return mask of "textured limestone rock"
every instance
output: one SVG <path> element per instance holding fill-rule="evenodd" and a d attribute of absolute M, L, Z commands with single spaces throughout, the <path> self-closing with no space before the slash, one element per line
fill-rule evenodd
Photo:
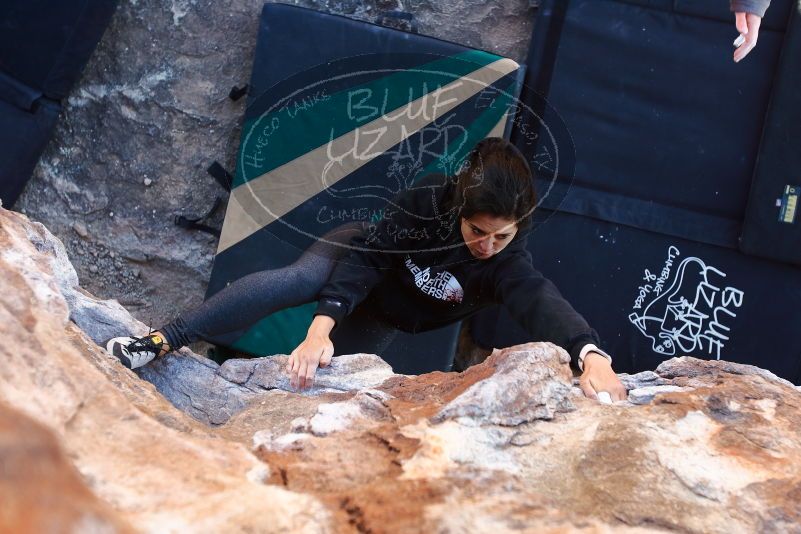
<path fill-rule="evenodd" d="M 90 491 L 116 511 L 120 519 L 144 531 L 250 531 L 283 532 L 290 530 L 317 532 L 326 530 L 330 515 L 316 498 L 262 483 L 265 464 L 254 457 L 244 444 L 223 440 L 167 402 L 153 387 L 111 359 L 71 320 L 64 280 L 70 280 L 68 263 L 63 265 L 59 242 L 40 225 L 31 224 L 25 216 L 0 208 L 0 336 L 4 341 L 0 346 L 0 400 L 53 430 Z M 34 460 L 24 466 L 24 472 L 36 474 Z M 37 513 L 45 513 L 44 503 L 37 504 Z M 114 321 L 113 313 L 104 319 Z M 99 304 L 94 309 L 107 309 Z"/>
<path fill-rule="evenodd" d="M 350 391 L 373 387 L 383 382 L 393 374 L 391 366 L 374 354 L 355 354 L 333 358 L 329 366 L 318 369 L 314 381 L 314 387 L 307 391 L 311 394 L 335 391 Z M 221 366 L 220 373 L 223 377 L 252 391 L 279 389 L 291 391 L 288 376 L 283 371 L 287 363 L 287 357 L 280 356 L 268 359 L 228 360 Z"/>
<path fill-rule="evenodd" d="M 492 376 L 476 383 L 449 403 L 433 418 L 433 422 L 441 422 L 451 418 L 466 417 L 477 422 L 513 426 L 538 419 L 551 419 L 557 411 L 569 411 L 575 409 L 570 400 L 572 374 L 569 369 L 570 357 L 565 351 L 551 344 L 541 344 L 535 347 L 530 344 L 508 349 L 494 351 L 484 365 L 493 368 Z"/>
<path fill-rule="evenodd" d="M 660 386 L 647 386 L 629 390 L 628 395 L 628 401 L 634 404 L 647 404 L 653 401 L 656 395 L 663 393 L 682 391 L 689 389 L 671 385 L 662 385 Z"/>
<path fill-rule="evenodd" d="M 209 424 L 221 424 L 243 409 L 254 393 L 241 385 L 229 381 L 218 373 L 219 365 L 212 361 L 198 356 L 184 349 L 179 353 L 172 353 L 148 366 L 136 370 L 137 375 L 150 383 L 175 406 L 200 421 Z"/>
<path fill-rule="evenodd" d="M 78 83 L 66 101 L 53 138 L 15 208 L 46 224 L 64 243 L 86 290 L 103 298 L 115 298 L 131 309 L 136 317 L 157 326 L 173 319 L 176 312 L 203 301 L 217 240 L 207 234 L 179 229 L 172 222 L 174 214 L 199 215 L 205 213 L 218 195 L 226 199 L 227 193 L 204 171 L 214 159 L 233 171 L 245 99 L 233 103 L 227 96 L 231 87 L 249 81 L 260 13 L 264 0 L 123 0 Z M 462 0 L 401 2 L 397 0 L 300 0 L 294 4 L 374 23 L 385 10 L 402 9 L 412 12 L 421 33 L 495 51 L 521 61 L 525 55 L 534 15 L 526 0 Z M 220 228 L 223 216 L 222 209 L 208 224 Z"/>
<path fill-rule="evenodd" d="M 0 504 L 0 532 L 134 532 L 113 511 L 90 491 L 61 449 L 54 433 L 20 412 L 0 402 Z"/>
<path fill-rule="evenodd" d="M 180 353 L 173 353 L 136 371 L 139 376 L 155 385 L 159 392 L 177 407 L 203 422 L 211 424 L 222 424 L 258 397 L 275 390 L 291 391 L 288 375 L 283 371 L 287 360 L 286 356 L 246 360 L 238 359 L 228 360 L 221 366 L 210 360 L 194 354 L 184 348 Z M 352 391 L 377 385 L 393 375 L 391 367 L 376 355 L 358 354 L 334 358 L 329 367 L 318 370 L 313 388 L 306 393 L 312 395 L 342 391 Z"/>
<path fill-rule="evenodd" d="M 626 389 L 629 390 L 652 386 L 661 386 L 667 384 L 668 381 L 652 371 L 644 371 L 633 375 L 622 373 L 618 374 L 619 379 Z"/>
<path fill-rule="evenodd" d="M 793 387 L 792 383 L 779 377 L 767 370 L 750 365 L 725 361 L 713 360 L 706 361 L 688 357 L 679 357 L 660 363 L 655 372 L 665 379 L 672 379 L 677 382 L 695 387 L 715 385 L 719 375 L 752 375 L 761 377 L 767 380 L 774 381 L 789 387 Z"/>
<path fill-rule="evenodd" d="M 31 522 L 53 509 L 68 523 L 79 513 L 105 529 L 171 532 L 676 532 L 801 532 L 801 391 L 761 369 L 725 362 L 674 357 L 652 372 L 620 377 L 632 389 L 628 400 L 606 406 L 573 393 L 565 352 L 552 345 L 533 343 L 496 351 L 483 363 L 460 373 L 432 373 L 420 376 L 393 375 L 370 354 L 339 358 L 318 381 L 318 391 L 300 393 L 287 390 L 282 357 L 216 364 L 186 350 L 158 361 L 137 376 L 106 355 L 86 332 L 105 332 L 145 326 L 120 314 L 117 303 L 99 301 L 76 285 L 61 244 L 45 228 L 18 214 L 0 209 L 0 336 L 15 343 L 0 343 L 0 465 L 12 450 L 13 466 L 0 468 L 0 498 L 11 482 L 14 488 L 37 488 L 36 454 L 50 455 L 56 479 L 72 490 L 58 492 L 59 501 L 39 500 L 43 494 L 14 493 L 14 507 L 25 501 Z M 29 430 L 23 417 L 8 425 L 4 404 L 50 429 Z M 157 389 L 139 376 L 161 383 Z M 19 454 L 21 442 L 32 455 Z M 65 455 L 50 454 L 60 446 Z"/>

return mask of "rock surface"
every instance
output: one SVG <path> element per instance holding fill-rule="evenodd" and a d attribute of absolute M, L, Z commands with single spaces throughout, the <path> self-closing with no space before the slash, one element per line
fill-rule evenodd
<path fill-rule="evenodd" d="M 52 432 L 21 412 L 0 403 L 0 504 L 0 532 L 133 532 L 130 526 L 124 523 L 107 504 L 101 502 L 88 488 L 59 445 L 58 440 Z"/>
<path fill-rule="evenodd" d="M 216 237 L 180 229 L 173 224 L 173 215 L 199 216 L 208 210 L 217 196 L 228 195 L 204 170 L 216 159 L 233 171 L 246 99 L 233 102 L 226 96 L 233 85 L 243 85 L 249 80 L 260 12 L 265 0 L 123 0 L 75 89 L 63 104 L 64 110 L 53 137 L 24 192 L 14 207 L 43 223 L 63 241 L 84 286 L 92 294 L 121 301 L 138 319 L 153 323 L 154 329 L 173 319 L 176 311 L 202 303 L 216 250 Z M 494 51 L 521 61 L 525 54 L 534 16 L 527 0 L 436 0 L 398 1 L 304 0 L 293 3 L 309 8 L 373 22 L 386 10 L 404 9 L 414 14 L 420 33 Z M 208 224 L 220 228 L 223 216 L 222 209 Z"/>
<path fill-rule="evenodd" d="M 323 532 L 330 521 L 330 514 L 317 498 L 263 483 L 270 469 L 250 453 L 245 445 L 224 439 L 171 405 L 152 386 L 107 357 L 79 325 L 94 317 L 96 332 L 122 332 L 134 324 L 141 333 L 145 326 L 130 317 L 120 322 L 117 302 L 100 302 L 71 284 L 78 279 L 61 243 L 42 226 L 17 213 L 0 208 L 0 335 L 4 341 L 0 346 L 0 400 L 53 430 L 88 488 L 116 511 L 118 520 L 145 531 L 193 531 Z M 37 512 L 46 513 L 46 501 L 38 502 Z M 34 476 L 36 463 L 32 461 L 25 470 Z"/>
<path fill-rule="evenodd" d="M 761 369 L 729 362 L 673 358 L 653 371 L 620 377 L 631 390 L 629 400 L 605 406 L 583 397 L 572 382 L 566 353 L 553 345 L 533 343 L 496 351 L 484 362 L 461 373 L 433 373 L 416 377 L 391 374 L 384 363 L 372 355 L 341 356 L 321 376 L 312 392 L 290 392 L 280 357 L 216 364 L 183 349 L 133 374 L 95 345 L 104 336 L 146 329 L 115 302 L 99 300 L 81 288 L 62 244 L 41 225 L 20 214 L 0 209 L 0 431 L 0 526 L 17 532 L 52 516 L 88 531 L 205 532 L 801 532 L 801 390 Z M 54 485 L 42 484 L 43 467 Z"/>
<path fill-rule="evenodd" d="M 280 389 L 290 390 L 289 378 L 283 371 L 287 360 L 286 356 L 245 360 L 240 359 L 228 360 L 221 366 L 210 360 L 187 352 L 167 355 L 152 364 L 136 370 L 140 377 L 154 384 L 161 394 L 177 407 L 207 424 L 221 424 L 243 409 L 250 400 L 262 393 Z M 309 392 L 314 395 L 350 391 L 380 384 L 393 374 L 391 367 L 376 355 L 358 354 L 336 358 L 329 367 L 318 370 L 314 388 Z"/>

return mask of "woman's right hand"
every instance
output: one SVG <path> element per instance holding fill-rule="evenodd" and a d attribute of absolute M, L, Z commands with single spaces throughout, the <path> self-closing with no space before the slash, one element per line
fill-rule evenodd
<path fill-rule="evenodd" d="M 327 366 L 330 362 L 334 352 L 334 347 L 329 335 L 335 323 L 332 318 L 322 315 L 316 315 L 308 331 L 306 339 L 292 351 L 288 360 L 286 369 L 290 376 L 290 383 L 292 388 L 297 389 L 311 388 L 317 368 Z"/>

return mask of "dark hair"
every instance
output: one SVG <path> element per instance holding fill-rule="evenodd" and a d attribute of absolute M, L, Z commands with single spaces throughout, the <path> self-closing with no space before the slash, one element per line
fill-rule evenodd
<path fill-rule="evenodd" d="M 536 195 L 533 184 L 533 174 L 525 157 L 514 145 L 502 138 L 490 137 L 482 140 L 476 144 L 455 176 L 456 186 L 454 197 L 454 207 L 460 210 L 460 217 L 470 218 L 477 213 L 486 212 L 498 217 L 503 217 L 515 220 L 519 228 L 528 227 L 536 201 Z"/>

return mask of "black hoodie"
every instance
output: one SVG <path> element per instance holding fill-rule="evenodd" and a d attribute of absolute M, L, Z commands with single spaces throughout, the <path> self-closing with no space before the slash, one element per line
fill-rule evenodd
<path fill-rule="evenodd" d="M 353 248 L 346 259 L 337 263 L 327 283 L 319 293 L 319 302 L 315 313 L 330 316 L 338 323 L 363 301 L 379 319 L 407 332 L 426 331 L 459 321 L 490 305 L 503 304 L 531 337 L 531 341 L 550 341 L 566 349 L 575 365 L 581 350 L 587 344 L 600 345 L 597 334 L 561 295 L 554 285 L 533 268 L 531 256 L 525 248 L 527 232 L 520 230 L 503 250 L 488 259 L 476 259 L 465 244 L 460 230 L 459 209 L 453 205 L 455 185 L 452 177 L 437 174 L 425 177 L 419 183 L 395 197 L 385 208 L 381 221 L 350 242 Z"/>

